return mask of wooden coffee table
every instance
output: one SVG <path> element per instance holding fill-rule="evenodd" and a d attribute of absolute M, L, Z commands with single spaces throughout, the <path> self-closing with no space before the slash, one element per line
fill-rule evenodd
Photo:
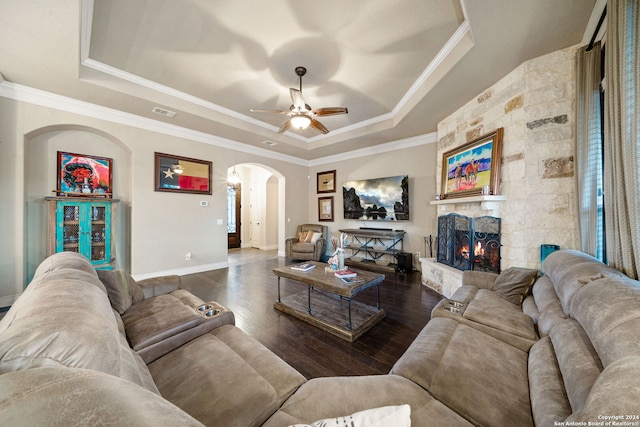
<path fill-rule="evenodd" d="M 355 340 L 368 330 L 385 316 L 385 311 L 380 308 L 380 285 L 386 276 L 378 273 L 353 269 L 364 282 L 349 284 L 334 276 L 333 272 L 325 272 L 326 264 L 318 262 L 308 261 L 316 267 L 308 271 L 293 270 L 290 265 L 272 270 L 278 278 L 278 298 L 273 307 L 350 342 Z M 307 285 L 307 290 L 285 297 L 281 297 L 280 290 L 280 281 L 282 277 L 300 282 Z M 377 286 L 377 301 L 375 307 L 361 302 L 352 300 L 356 295 L 373 286 Z"/>

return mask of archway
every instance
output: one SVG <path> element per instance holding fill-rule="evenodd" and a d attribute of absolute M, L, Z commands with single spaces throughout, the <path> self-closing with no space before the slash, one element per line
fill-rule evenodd
<path fill-rule="evenodd" d="M 117 233 L 115 247 L 118 268 L 130 270 L 130 214 L 132 193 L 131 182 L 131 150 L 122 141 L 98 129 L 74 124 L 59 124 L 33 130 L 24 136 L 24 166 L 25 234 L 25 277 L 28 284 L 36 268 L 47 255 L 48 207 L 43 197 L 56 195 L 52 192 L 57 188 L 57 151 L 99 156 L 113 159 L 114 168 L 113 179 L 114 197 L 120 200 L 116 211 Z"/>
<path fill-rule="evenodd" d="M 283 174 L 271 167 L 263 164 L 246 162 L 233 165 L 227 170 L 230 175 L 234 170 L 240 177 L 241 198 L 240 231 L 242 238 L 240 248 L 246 248 L 252 247 L 268 250 L 277 249 L 279 256 L 284 256 L 285 226 L 285 178 Z M 228 203 L 228 214 L 230 200 Z"/>

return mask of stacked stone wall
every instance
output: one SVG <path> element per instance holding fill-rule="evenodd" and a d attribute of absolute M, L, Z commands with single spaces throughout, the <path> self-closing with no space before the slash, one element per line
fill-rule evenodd
<path fill-rule="evenodd" d="M 578 248 L 576 204 L 575 200 L 576 190 L 574 161 L 575 157 L 575 47 L 570 47 L 526 62 L 438 124 L 438 161 L 437 188 L 441 189 L 442 154 L 499 128 L 504 128 L 499 195 L 507 196 L 505 201 L 488 203 L 466 202 L 462 199 L 454 204 L 438 205 L 438 215 L 454 212 L 473 217 L 491 215 L 502 217 L 502 269 L 514 266 L 533 268 L 540 268 L 540 244 L 556 244 L 564 248 Z"/>

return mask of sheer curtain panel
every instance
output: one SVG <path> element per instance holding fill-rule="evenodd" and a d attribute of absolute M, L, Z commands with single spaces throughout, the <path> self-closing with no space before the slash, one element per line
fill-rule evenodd
<path fill-rule="evenodd" d="M 577 160 L 576 164 L 577 184 L 578 221 L 581 247 L 582 251 L 590 254 L 604 262 L 603 244 L 602 171 L 602 136 L 600 90 L 601 72 L 601 44 L 597 41 L 590 50 L 586 47 L 579 49 L 576 54 L 576 92 Z"/>
<path fill-rule="evenodd" d="M 605 93 L 605 170 L 605 198 L 607 249 L 607 257 L 610 264 L 636 280 L 640 266 L 640 119 L 640 96 L 639 92 L 640 82 L 640 0 L 609 0 L 607 7 L 607 25 L 605 67 L 606 84 Z"/>

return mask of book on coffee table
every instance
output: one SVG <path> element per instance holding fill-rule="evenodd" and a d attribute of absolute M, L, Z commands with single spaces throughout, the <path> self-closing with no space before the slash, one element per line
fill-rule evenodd
<path fill-rule="evenodd" d="M 345 278 L 341 277 L 341 280 L 346 283 L 349 284 L 363 283 L 365 281 L 363 278 L 357 277 L 347 277 Z"/>
<path fill-rule="evenodd" d="M 303 264 L 299 264 L 291 266 L 291 269 L 301 271 L 308 271 L 314 268 L 315 266 L 314 264 L 306 263 L 301 263 Z"/>
<path fill-rule="evenodd" d="M 348 270 L 337 271 L 333 274 L 337 277 L 342 279 L 343 278 L 350 278 L 358 276 L 356 275 L 358 274 L 354 271 L 350 270 L 346 269 Z"/>

